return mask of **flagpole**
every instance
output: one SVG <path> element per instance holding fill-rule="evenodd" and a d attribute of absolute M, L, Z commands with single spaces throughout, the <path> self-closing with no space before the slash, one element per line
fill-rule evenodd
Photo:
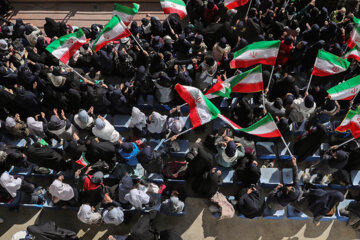
<path fill-rule="evenodd" d="M 274 71 L 275 65 L 272 67 L 272 69 L 268 83 L 267 88 L 268 89 L 269 89 L 272 77 Z"/>
<path fill-rule="evenodd" d="M 310 85 L 312 80 L 313 74 L 311 74 L 311 77 L 310 77 L 308 85 L 306 89 L 306 92 L 308 92 Z"/>
<path fill-rule="evenodd" d="M 123 27 L 129 31 L 132 37 L 137 44 L 143 52 L 145 51 L 139 43 L 132 33 L 128 28 L 127 25 L 126 27 L 122 20 L 120 22 Z"/>
<path fill-rule="evenodd" d="M 356 139 L 354 137 L 338 145 L 337 148 L 339 148 L 339 147 L 344 145 Z"/>
<path fill-rule="evenodd" d="M 265 94 L 263 89 L 262 94 L 263 92 L 262 96 L 264 108 L 265 108 Z"/>
<path fill-rule="evenodd" d="M 289 148 L 286 142 L 285 141 L 285 140 L 281 134 L 281 138 L 287 150 L 292 158 L 294 157 Z"/>
<path fill-rule="evenodd" d="M 184 134 L 192 130 L 194 128 L 190 128 L 184 131 L 179 133 L 179 134 L 173 136 L 175 136 L 179 137 L 179 136 Z M 172 139 L 170 138 L 167 139 L 163 142 L 167 142 Z"/>
<path fill-rule="evenodd" d="M 64 63 L 64 65 L 68 68 L 72 69 L 72 71 L 78 75 L 81 79 L 88 81 L 86 78 L 79 73 L 73 68 L 67 64 Z"/>
<path fill-rule="evenodd" d="M 249 12 L 252 2 L 252 0 L 251 0 L 246 13 L 245 18 L 248 16 L 248 12 Z"/>

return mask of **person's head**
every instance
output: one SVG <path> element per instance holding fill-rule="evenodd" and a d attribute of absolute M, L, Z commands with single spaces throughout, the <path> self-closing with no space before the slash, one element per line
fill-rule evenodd
<path fill-rule="evenodd" d="M 7 157 L 7 153 L 4 151 L 0 151 L 0 162 L 5 162 L 5 161 Z"/>
<path fill-rule="evenodd" d="M 96 172 L 92 175 L 91 182 L 95 184 L 101 184 L 103 181 L 104 176 L 103 172 L 99 171 Z"/>
<path fill-rule="evenodd" d="M 314 105 L 314 99 L 312 95 L 307 95 L 309 96 L 306 96 L 304 100 L 304 104 L 306 108 L 312 108 Z"/>
<path fill-rule="evenodd" d="M 227 41 L 225 37 L 222 37 L 220 40 L 218 45 L 222 48 L 226 48 L 226 45 Z"/>
<path fill-rule="evenodd" d="M 274 102 L 274 107 L 280 110 L 281 110 L 283 106 L 283 102 L 281 98 L 276 98 Z"/>
<path fill-rule="evenodd" d="M 209 66 L 213 66 L 215 63 L 215 61 L 213 57 L 209 55 L 204 57 L 206 58 L 204 59 L 205 63 Z"/>
<path fill-rule="evenodd" d="M 83 123 L 88 123 L 89 119 L 89 115 L 88 114 L 85 110 L 81 110 L 78 115 L 78 119 Z"/>
<path fill-rule="evenodd" d="M 133 147 L 134 148 L 132 143 L 127 142 L 123 142 L 121 146 L 123 151 L 123 152 L 127 153 L 131 153 L 133 151 Z"/>
<path fill-rule="evenodd" d="M 97 118 L 95 122 L 95 125 L 97 129 L 101 130 L 105 128 L 105 123 L 102 119 L 98 118 Z"/>
<path fill-rule="evenodd" d="M 199 35 L 195 37 L 195 43 L 196 45 L 200 45 L 203 41 L 203 35 L 199 34 Z"/>
<path fill-rule="evenodd" d="M 209 0 L 207 4 L 207 8 L 209 9 L 213 9 L 215 5 L 214 2 L 214 0 Z"/>
<path fill-rule="evenodd" d="M 344 161 L 348 158 L 348 154 L 344 151 L 340 150 L 336 150 L 338 151 L 335 151 L 332 155 L 333 158 L 339 161 Z"/>
<path fill-rule="evenodd" d="M 11 128 L 15 127 L 16 123 L 17 122 L 13 119 L 15 118 L 9 117 L 7 117 L 5 121 L 5 126 Z"/>

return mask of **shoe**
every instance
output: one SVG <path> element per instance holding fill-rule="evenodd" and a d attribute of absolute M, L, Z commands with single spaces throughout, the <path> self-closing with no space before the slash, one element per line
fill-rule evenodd
<path fill-rule="evenodd" d="M 4 219 L 2 218 L 0 218 L 0 224 L 4 223 Z"/>

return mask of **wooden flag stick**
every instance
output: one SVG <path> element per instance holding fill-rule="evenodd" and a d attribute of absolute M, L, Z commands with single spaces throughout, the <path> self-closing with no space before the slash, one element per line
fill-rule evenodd
<path fill-rule="evenodd" d="M 269 89 L 272 77 L 274 71 L 275 65 L 272 67 L 272 69 L 268 83 L 267 88 L 268 89 Z"/>
<path fill-rule="evenodd" d="M 306 92 L 308 92 L 312 79 L 313 76 L 312 73 L 308 83 L 306 90 Z"/>
<path fill-rule="evenodd" d="M 354 137 L 338 145 L 338 149 L 341 145 L 342 146 L 356 139 Z"/>
<path fill-rule="evenodd" d="M 251 0 L 248 7 L 245 17 L 245 19 L 248 15 L 252 2 L 252 0 Z"/>

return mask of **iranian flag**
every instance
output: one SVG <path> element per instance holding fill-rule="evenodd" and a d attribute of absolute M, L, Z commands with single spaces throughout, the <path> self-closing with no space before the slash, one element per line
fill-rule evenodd
<path fill-rule="evenodd" d="M 244 5 L 248 3 L 250 1 L 248 0 L 225 0 L 224 3 L 225 7 L 226 7 L 230 10 Z"/>
<path fill-rule="evenodd" d="M 348 61 L 342 58 L 330 53 L 323 50 L 319 50 L 318 53 L 312 73 L 312 75 L 322 77 L 328 76 L 343 72 L 347 70 L 350 64 Z"/>
<path fill-rule="evenodd" d="M 181 98 L 189 105 L 190 109 L 190 119 L 194 128 L 203 125 L 218 117 L 219 114 L 221 114 L 219 110 L 212 104 L 199 89 L 193 87 L 180 85 L 181 84 L 176 84 L 175 89 Z"/>
<path fill-rule="evenodd" d="M 231 92 L 248 93 L 258 92 L 264 90 L 263 85 L 262 69 L 262 65 L 259 65 L 254 68 L 245 72 L 232 77 L 228 79 L 226 79 L 223 83 L 219 78 L 217 83 L 205 94 L 208 99 L 211 99 L 217 97 L 224 97 L 229 98 Z"/>
<path fill-rule="evenodd" d="M 357 76 L 346 81 L 334 87 L 327 90 L 332 100 L 352 100 L 359 91 L 360 89 L 360 75 Z"/>
<path fill-rule="evenodd" d="M 281 137 L 281 134 L 276 125 L 273 119 L 270 114 L 267 114 L 267 115 L 257 122 L 249 127 L 240 129 L 239 131 L 245 132 L 249 134 L 259 136 L 259 137 L 270 138 Z"/>
<path fill-rule="evenodd" d="M 345 54 L 344 58 L 349 59 L 357 59 L 355 60 L 360 61 L 360 53 L 359 48 L 360 47 L 356 46 L 350 50 Z"/>
<path fill-rule="evenodd" d="M 353 16 L 353 20 L 355 24 L 355 26 L 351 33 L 350 37 L 348 41 L 348 45 L 350 49 L 351 49 L 357 45 L 358 46 L 360 46 L 360 27 L 359 23 L 360 23 L 358 18 L 354 17 Z"/>
<path fill-rule="evenodd" d="M 221 113 L 218 117 L 227 124 L 235 130 L 239 130 L 243 128 L 242 127 L 238 125 L 223 115 Z"/>
<path fill-rule="evenodd" d="M 66 64 L 67 64 L 70 59 L 83 44 L 87 43 L 87 41 L 86 37 L 84 33 L 80 28 L 79 30 L 73 33 L 63 36 L 56 40 L 55 40 L 49 44 L 46 48 L 47 52 L 48 51 L 62 62 Z"/>
<path fill-rule="evenodd" d="M 160 3 L 164 13 L 167 14 L 175 13 L 179 15 L 182 20 L 187 14 L 186 8 L 186 4 L 181 0 L 160 0 Z"/>
<path fill-rule="evenodd" d="M 129 7 L 125 6 L 115 3 L 114 5 L 113 16 L 116 15 L 118 15 L 123 21 L 126 27 L 127 26 L 133 21 L 134 16 L 138 13 L 140 6 L 139 4 L 135 3 L 133 3 L 133 7 Z"/>
<path fill-rule="evenodd" d="M 275 65 L 280 45 L 279 39 L 274 41 L 262 41 L 251 44 L 238 51 L 234 55 L 234 59 L 230 63 L 231 68 L 246 68 L 253 65 L 258 64 L 272 65 L 273 66 Z"/>
<path fill-rule="evenodd" d="M 340 125 L 335 130 L 340 132 L 344 132 L 348 130 L 350 130 L 352 134 L 355 139 L 360 137 L 360 106 L 359 106 L 356 111 L 350 109 L 345 118 Z"/>
<path fill-rule="evenodd" d="M 130 36 L 131 34 L 130 32 L 124 24 L 119 16 L 116 15 L 112 17 L 112 18 L 103 29 L 92 45 L 93 50 L 96 52 L 104 46 L 110 42 L 113 41 Z"/>
<path fill-rule="evenodd" d="M 80 156 L 79 160 L 76 161 L 76 163 L 84 167 L 88 166 L 89 164 L 90 163 L 86 160 L 85 155 L 85 153 L 82 153 L 81 158 Z"/>

